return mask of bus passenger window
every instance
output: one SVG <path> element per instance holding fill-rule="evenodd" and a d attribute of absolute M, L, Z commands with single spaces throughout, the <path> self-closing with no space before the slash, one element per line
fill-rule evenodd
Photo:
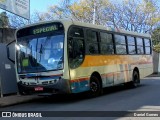
<path fill-rule="evenodd" d="M 69 64 L 70 68 L 74 69 L 75 68 L 76 68 L 82 64 L 84 57 L 85 50 L 84 49 L 84 39 L 82 33 L 83 33 L 83 29 L 74 27 L 73 26 L 70 30 L 69 35 L 70 37 L 68 39 L 68 50 Z M 74 32 L 74 35 L 73 32 L 75 30 L 78 32 Z"/>
<path fill-rule="evenodd" d="M 79 39 L 70 39 L 68 43 L 69 58 L 69 63 L 71 68 L 75 68 L 79 66 L 83 61 L 84 57 L 84 45 L 83 40 Z"/>
<path fill-rule="evenodd" d="M 103 32 L 100 32 L 100 52 L 103 54 L 114 54 L 113 41 L 112 34 Z"/>
<path fill-rule="evenodd" d="M 116 53 L 119 54 L 127 54 L 126 44 L 125 37 L 126 36 L 115 34 L 115 39 L 116 49 Z"/>
<path fill-rule="evenodd" d="M 145 50 L 145 54 L 151 54 L 151 43 L 149 39 L 144 39 Z"/>
<path fill-rule="evenodd" d="M 137 53 L 140 54 L 144 54 L 144 49 L 143 46 L 144 48 L 143 43 L 143 39 L 141 38 L 136 37 L 138 38 L 136 38 L 137 42 Z"/>
<path fill-rule="evenodd" d="M 88 50 L 89 48 L 89 53 L 92 54 L 98 54 L 98 48 L 97 44 L 95 44 L 91 43 L 90 45 L 89 43 Z"/>
<path fill-rule="evenodd" d="M 98 44 L 99 46 L 98 39 L 98 35 L 97 37 L 98 33 L 95 31 L 91 30 L 87 30 L 86 32 L 87 36 L 87 52 L 90 54 L 99 54 L 99 47 Z"/>
<path fill-rule="evenodd" d="M 127 36 L 128 49 L 128 53 L 131 54 L 136 54 L 136 49 L 135 42 L 135 38 L 131 36 Z"/>

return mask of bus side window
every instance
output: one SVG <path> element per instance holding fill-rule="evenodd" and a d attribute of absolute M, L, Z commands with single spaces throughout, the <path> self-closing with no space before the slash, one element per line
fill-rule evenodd
<path fill-rule="evenodd" d="M 140 54 L 144 54 L 144 52 L 143 39 L 138 37 L 136 38 L 137 42 L 136 40 L 137 44 L 137 53 Z"/>
<path fill-rule="evenodd" d="M 95 31 L 89 29 L 86 31 L 87 37 L 87 52 L 90 54 L 99 54 L 99 50 L 100 52 L 99 48 L 98 37 L 98 33 Z"/>
<path fill-rule="evenodd" d="M 126 43 L 125 36 L 123 35 L 115 34 L 115 36 L 113 37 L 115 37 L 116 51 L 117 54 L 127 54 Z"/>
<path fill-rule="evenodd" d="M 144 39 L 145 50 L 145 54 L 151 54 L 151 44 L 150 39 Z"/>
<path fill-rule="evenodd" d="M 72 27 L 70 30 L 68 41 L 68 50 L 69 64 L 70 68 L 76 68 L 83 62 L 84 56 L 84 51 L 85 53 L 84 48 L 84 39 L 82 33 L 83 33 L 83 29 L 81 28 Z"/>
<path fill-rule="evenodd" d="M 100 48 L 101 54 L 114 54 L 113 40 L 112 35 L 113 34 L 102 32 L 100 32 Z"/>
<path fill-rule="evenodd" d="M 135 38 L 131 36 L 127 36 L 128 49 L 128 53 L 131 54 L 136 54 L 136 49 Z"/>

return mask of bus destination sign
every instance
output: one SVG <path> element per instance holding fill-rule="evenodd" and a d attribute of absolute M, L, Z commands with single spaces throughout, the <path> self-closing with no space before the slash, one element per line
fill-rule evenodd
<path fill-rule="evenodd" d="M 28 36 L 32 35 L 36 35 L 40 34 L 53 32 L 56 31 L 64 31 L 64 28 L 62 23 L 56 22 L 57 23 L 52 23 L 42 24 L 34 26 L 27 27 L 19 30 L 17 33 L 17 38 Z"/>
<path fill-rule="evenodd" d="M 48 26 L 44 27 L 46 26 L 34 29 L 33 30 L 33 34 L 36 35 L 34 34 L 39 34 L 53 31 L 58 30 L 58 26 L 56 25 L 50 25 L 52 26 Z"/>

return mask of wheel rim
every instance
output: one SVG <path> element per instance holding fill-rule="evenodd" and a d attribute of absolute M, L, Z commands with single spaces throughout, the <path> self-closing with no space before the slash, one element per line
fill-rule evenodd
<path fill-rule="evenodd" d="M 98 84 L 97 83 L 93 81 L 92 83 L 91 81 L 90 87 L 91 91 L 95 93 L 98 91 Z"/>
<path fill-rule="evenodd" d="M 139 84 L 139 80 L 138 75 L 135 75 L 134 78 L 134 86 L 138 86 Z"/>

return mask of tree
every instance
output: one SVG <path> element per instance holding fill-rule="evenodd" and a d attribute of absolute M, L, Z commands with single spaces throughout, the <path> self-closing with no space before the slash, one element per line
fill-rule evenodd
<path fill-rule="evenodd" d="M 10 27 L 14 28 L 18 28 L 28 24 L 28 21 L 27 20 L 23 18 L 13 14 L 9 14 L 8 16 L 10 24 Z"/>
<path fill-rule="evenodd" d="M 78 1 L 72 0 L 61 0 L 59 4 L 57 5 L 52 5 L 49 7 L 47 12 L 35 12 L 31 17 L 30 23 L 33 23 L 41 21 L 60 19 L 70 19 L 87 23 L 93 23 L 94 17 L 95 19 L 95 24 L 117 28 L 126 29 L 124 30 L 134 31 L 142 33 L 151 33 L 159 24 L 160 26 L 160 11 L 159 4 L 158 0 L 125 0 L 119 1 L 116 3 L 111 2 L 113 1 L 107 0 L 76 0 Z M 13 18 L 11 23 L 14 24 L 18 24 L 15 26 L 22 26 L 26 24 L 26 22 L 25 21 L 18 18 Z"/>
<path fill-rule="evenodd" d="M 0 12 L 0 27 L 3 28 L 8 28 L 9 26 L 9 20 L 7 15 L 6 12 L 2 12 L 1 14 Z"/>
<path fill-rule="evenodd" d="M 152 40 L 153 42 L 152 41 L 153 45 L 153 50 L 157 52 L 160 52 L 160 27 L 156 28 L 152 33 Z"/>
<path fill-rule="evenodd" d="M 102 17 L 101 12 L 103 12 L 103 8 L 108 7 L 108 5 L 109 1 L 107 0 L 82 0 L 69 2 L 65 2 L 68 0 L 64 0 L 63 4 L 59 5 L 50 6 L 49 9 L 50 10 L 46 13 L 43 13 L 47 16 L 49 16 L 46 18 L 53 19 L 62 19 L 66 18 L 74 20 L 83 22 L 92 23 L 93 21 L 94 7 L 96 10 L 96 24 L 100 24 L 103 22 L 100 22 L 100 21 Z"/>
<path fill-rule="evenodd" d="M 27 20 L 23 18 L 13 14 L 9 14 L 8 17 L 10 21 L 10 27 L 14 28 L 18 28 L 32 23 L 37 23 L 38 22 L 47 20 L 43 13 L 36 11 L 31 15 L 30 20 Z"/>
<path fill-rule="evenodd" d="M 47 15 L 41 12 L 36 11 L 31 15 L 30 22 L 31 23 L 35 23 L 43 21 L 50 20 L 45 16 Z"/>
<path fill-rule="evenodd" d="M 82 0 L 74 1 L 70 2 L 69 0 L 64 0 L 63 4 L 59 5 L 50 6 L 49 10 L 48 12 L 43 14 L 48 19 L 59 19 L 68 18 L 74 20 L 83 22 L 92 23 L 93 19 L 94 11 L 95 10 L 96 17 L 95 18 L 95 23 L 98 24 L 106 26 L 110 26 L 116 28 L 121 28 L 126 30 L 139 32 L 144 33 L 151 32 L 156 26 L 160 24 L 160 16 L 159 14 L 160 10 L 158 4 L 158 0 L 123 0 L 121 3 L 120 0 L 117 4 L 112 2 L 109 2 L 109 0 Z"/>
<path fill-rule="evenodd" d="M 131 31 L 134 31 L 144 33 L 151 32 L 156 25 L 157 25 L 160 20 L 159 9 L 156 3 L 157 3 L 156 0 L 123 0 L 121 4 L 113 4 L 113 8 L 110 20 L 112 21 L 113 26 L 117 28 L 117 27 L 120 28 Z"/>

